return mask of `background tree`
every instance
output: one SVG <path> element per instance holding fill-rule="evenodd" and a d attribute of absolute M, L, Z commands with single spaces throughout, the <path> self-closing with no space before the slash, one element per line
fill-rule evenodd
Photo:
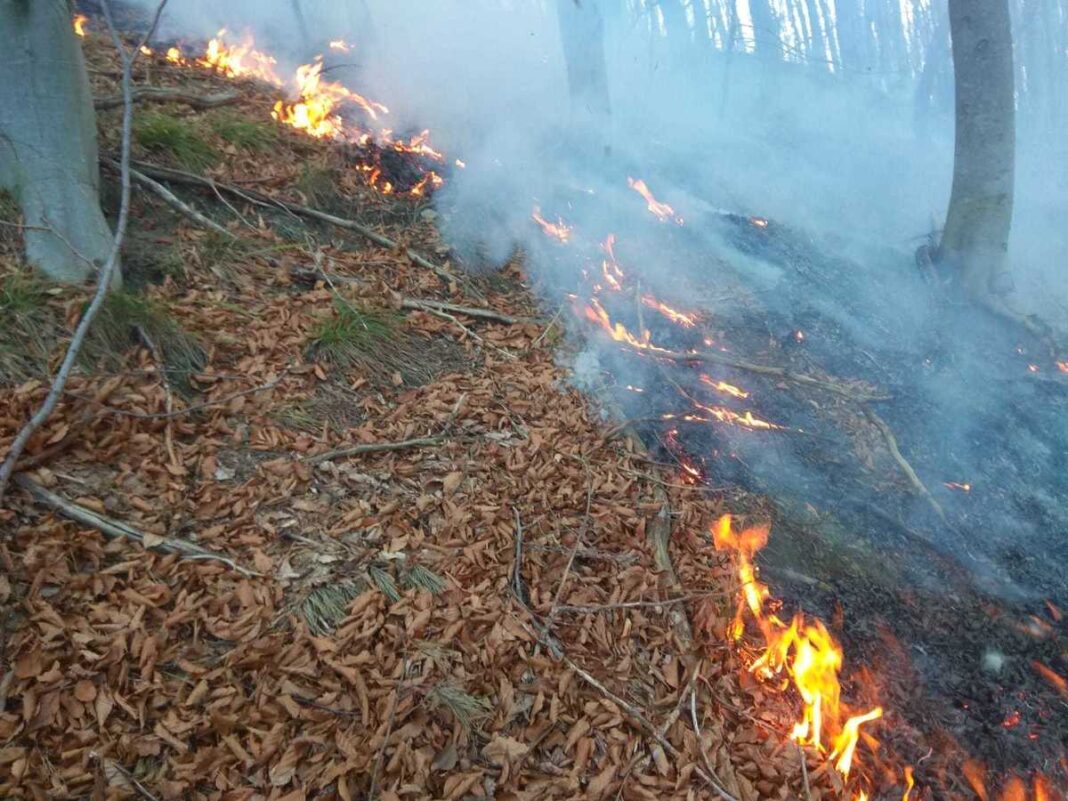
<path fill-rule="evenodd" d="M 558 17 L 572 108 L 574 112 L 600 123 L 606 123 L 611 114 L 611 104 L 608 84 L 605 45 L 604 20 L 597 0 L 557 0 Z"/>
<path fill-rule="evenodd" d="M 107 260 L 114 240 L 100 207 L 96 126 L 91 94 L 80 44 L 72 26 L 72 9 L 68 0 L 0 0 L 0 187 L 9 190 L 21 207 L 25 224 L 26 260 L 55 281 L 84 282 Z"/>
<path fill-rule="evenodd" d="M 1013 211 L 1015 155 L 1015 100 L 1012 33 L 1008 0 L 949 0 L 949 17 L 955 79 L 955 116 L 956 126 L 953 182 L 946 222 L 936 259 L 956 272 L 966 290 L 976 298 L 987 301 L 1011 289 L 1007 253 Z"/>

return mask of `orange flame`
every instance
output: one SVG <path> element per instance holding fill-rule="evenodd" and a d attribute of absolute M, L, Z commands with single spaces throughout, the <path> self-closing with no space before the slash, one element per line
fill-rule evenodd
<path fill-rule="evenodd" d="M 239 44 L 231 45 L 226 42 L 227 30 L 222 28 L 209 42 L 205 52 L 198 63 L 227 77 L 234 78 L 248 77 L 257 79 L 279 86 L 284 85 L 274 69 L 277 63 L 274 58 L 255 49 L 252 37 L 247 33 Z"/>
<path fill-rule="evenodd" d="M 764 636 L 765 650 L 750 666 L 750 671 L 769 677 L 786 672 L 803 700 L 802 718 L 795 726 L 791 736 L 799 742 L 829 753 L 836 769 L 843 777 L 849 776 L 862 726 L 883 716 L 883 710 L 877 707 L 863 714 L 850 717 L 842 723 L 845 707 L 841 703 L 838 675 L 842 662 L 842 649 L 819 620 L 806 622 L 801 613 L 796 614 L 788 627 L 776 614 L 765 614 L 765 606 L 770 595 L 769 588 L 758 580 L 754 556 L 768 541 L 771 529 L 765 525 L 734 531 L 731 515 L 723 515 L 712 527 L 713 542 L 717 550 L 727 550 L 737 554 L 742 596 L 729 632 L 732 639 L 739 640 L 744 632 L 746 609 Z"/>
<path fill-rule="evenodd" d="M 340 52 L 349 53 L 352 48 L 345 40 L 335 40 L 329 42 L 329 48 Z"/>
<path fill-rule="evenodd" d="M 543 217 L 539 206 L 535 206 L 532 212 L 532 218 L 542 229 L 546 234 L 562 243 L 567 243 L 570 239 L 572 229 L 563 222 L 559 217 L 557 223 L 551 223 Z"/>
<path fill-rule="evenodd" d="M 77 36 L 82 37 L 86 35 L 85 25 L 89 18 L 82 14 L 77 14 L 73 19 L 73 29 Z"/>
<path fill-rule="evenodd" d="M 1063 697 L 1068 698 L 1068 680 L 1041 662 L 1035 661 L 1032 664 L 1032 668 L 1052 685 Z"/>
<path fill-rule="evenodd" d="M 1002 790 L 999 797 L 1001 801 L 1026 801 L 1027 797 L 1027 789 L 1025 783 L 1018 777 L 1012 776 Z"/>
<path fill-rule="evenodd" d="M 684 222 L 683 218 L 676 216 L 674 209 L 668 204 L 657 201 L 643 180 L 628 177 L 628 185 L 645 199 L 647 207 L 652 214 L 662 221 L 673 221 L 681 226 Z"/>
<path fill-rule="evenodd" d="M 704 374 L 699 375 L 699 381 L 717 391 L 739 399 L 746 399 L 750 397 L 749 392 L 721 380 L 715 380 Z"/>
<path fill-rule="evenodd" d="M 602 261 L 602 274 L 607 284 L 615 291 L 621 291 L 623 287 L 623 283 L 625 276 L 619 265 L 614 252 L 615 234 L 609 234 L 601 245 L 601 249 L 605 252 L 608 258 Z"/>
<path fill-rule="evenodd" d="M 651 333 L 645 329 L 640 337 L 634 335 L 620 323 L 613 323 L 607 312 L 596 298 L 592 298 L 582 311 L 585 316 L 589 321 L 598 325 L 614 340 L 638 349 L 655 352 L 665 350 L 650 343 Z"/>
<path fill-rule="evenodd" d="M 749 217 L 749 222 L 754 226 L 763 229 L 769 227 L 769 220 L 765 218 L 761 217 L 755 217 Z"/>
<path fill-rule="evenodd" d="M 971 492 L 972 486 L 970 483 L 947 482 L 943 482 L 944 486 L 948 488 L 948 489 L 960 491 L 967 493 Z"/>
<path fill-rule="evenodd" d="M 1059 360 L 1055 362 L 1055 364 L 1058 370 L 1063 373 L 1068 373 L 1068 361 L 1064 360 Z"/>
<path fill-rule="evenodd" d="M 983 801 L 988 801 L 988 795 L 985 784 L 985 770 L 982 765 L 973 760 L 966 760 L 961 768 L 965 778 L 977 796 Z"/>
<path fill-rule="evenodd" d="M 698 318 L 697 314 L 693 313 L 684 313 L 672 308 L 651 295 L 643 295 L 640 300 L 644 305 L 657 311 L 668 319 L 675 323 L 687 328 L 696 326 Z"/>
<path fill-rule="evenodd" d="M 909 801 L 911 793 L 915 785 L 914 779 L 913 766 L 905 766 L 904 771 L 906 785 L 906 789 L 903 795 L 902 801 Z"/>

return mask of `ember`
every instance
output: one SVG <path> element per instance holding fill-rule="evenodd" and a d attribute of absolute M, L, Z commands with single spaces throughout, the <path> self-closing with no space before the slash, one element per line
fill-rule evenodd
<path fill-rule="evenodd" d="M 637 180 L 628 177 L 628 185 L 645 199 L 647 207 L 652 214 L 662 221 L 672 221 L 679 225 L 685 224 L 683 218 L 676 215 L 674 209 L 668 204 L 657 201 L 643 180 Z"/>
<path fill-rule="evenodd" d="M 969 483 L 945 482 L 942 484 L 949 489 L 969 493 L 973 486 Z"/>
<path fill-rule="evenodd" d="M 539 206 L 535 206 L 532 212 L 532 218 L 542 229 L 547 235 L 562 243 L 566 243 L 570 240 L 571 234 L 571 228 L 565 224 L 560 217 L 556 223 L 551 223 L 543 217 Z"/>
<path fill-rule="evenodd" d="M 73 19 L 73 27 L 77 36 L 84 37 L 86 32 L 85 29 L 85 25 L 88 19 L 84 14 L 76 14 Z"/>

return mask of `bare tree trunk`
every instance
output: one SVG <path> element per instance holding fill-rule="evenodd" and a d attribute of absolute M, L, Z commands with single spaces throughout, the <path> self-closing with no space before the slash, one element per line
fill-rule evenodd
<path fill-rule="evenodd" d="M 604 23 L 598 0 L 557 0 L 558 16 L 573 112 L 597 124 L 606 124 L 611 115 L 611 105 L 608 85 L 605 46 Z"/>
<path fill-rule="evenodd" d="M 27 228 L 25 234 L 27 260 L 52 279 L 67 282 L 84 282 L 107 260 L 113 240 L 99 203 L 99 179 L 95 116 L 81 48 L 72 27 L 71 9 L 67 0 L 0 0 L 0 187 L 10 190 L 20 204 Z"/>
<path fill-rule="evenodd" d="M 781 24 L 773 9 L 769 0 L 750 0 L 750 9 L 756 53 L 763 57 L 770 57 L 776 61 L 782 58 L 783 53 L 781 37 Z"/>
<path fill-rule="evenodd" d="M 26 260 L 55 281 L 76 282 L 87 280 L 107 259 L 113 242 L 100 206 L 95 119 L 87 72 L 72 24 L 68 0 L 0 0 L 0 186 L 12 192 L 26 221 Z"/>
<path fill-rule="evenodd" d="M 1007 293 L 1011 289 L 1007 253 L 1013 211 L 1015 154 L 1015 108 L 1012 36 L 1008 0 L 948 0 L 955 76 L 956 133 L 953 183 L 946 224 L 938 251 L 939 261 L 957 271 L 966 290 L 975 297 L 983 299 Z"/>

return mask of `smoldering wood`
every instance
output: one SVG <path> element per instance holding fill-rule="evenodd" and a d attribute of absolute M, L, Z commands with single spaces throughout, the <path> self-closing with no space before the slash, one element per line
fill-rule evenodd
<path fill-rule="evenodd" d="M 107 260 L 114 240 L 100 207 L 96 127 L 88 78 L 80 45 L 71 25 L 71 10 L 66 0 L 0 0 L 0 187 L 9 190 L 19 204 L 26 222 L 25 243 L 27 261 L 53 280 L 71 283 L 84 282 Z"/>

